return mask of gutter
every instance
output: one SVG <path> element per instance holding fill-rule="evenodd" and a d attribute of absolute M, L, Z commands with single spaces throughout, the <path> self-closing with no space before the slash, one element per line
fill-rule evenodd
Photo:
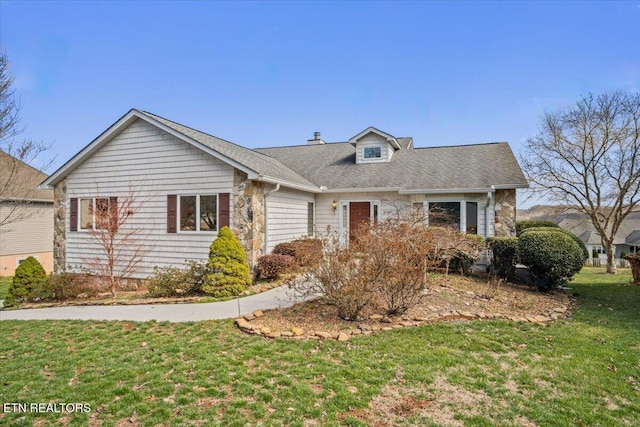
<path fill-rule="evenodd" d="M 485 238 L 489 237 L 490 224 L 489 217 L 489 209 L 491 205 L 491 203 L 493 199 L 493 192 L 488 190 L 487 195 L 487 202 L 485 206 Z"/>
<path fill-rule="evenodd" d="M 268 239 L 268 197 L 272 194 L 280 190 L 280 183 L 276 183 L 275 188 L 264 194 L 264 209 L 265 213 L 264 230 L 264 240 L 263 255 L 267 255 Z"/>

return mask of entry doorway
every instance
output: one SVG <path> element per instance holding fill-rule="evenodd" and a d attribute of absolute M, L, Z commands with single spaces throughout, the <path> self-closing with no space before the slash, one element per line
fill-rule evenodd
<path fill-rule="evenodd" d="M 361 226 L 371 224 L 371 202 L 349 202 L 349 240 L 353 241 L 358 234 L 358 230 Z"/>

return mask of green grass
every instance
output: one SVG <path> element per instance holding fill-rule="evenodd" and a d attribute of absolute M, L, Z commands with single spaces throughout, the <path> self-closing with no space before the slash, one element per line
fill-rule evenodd
<path fill-rule="evenodd" d="M 240 334 L 228 320 L 177 324 L 157 323 L 54 321 L 0 321 L 0 403 L 80 402 L 91 405 L 91 414 L 0 413 L 0 425 L 42 425 L 44 419 L 54 425 L 84 426 L 95 420 L 109 427 L 124 419 L 146 426 L 165 425 L 301 425 L 312 421 L 319 425 L 367 426 L 381 417 L 401 425 L 435 426 L 455 422 L 470 426 L 521 426 L 531 422 L 541 426 L 615 426 L 640 425 L 640 287 L 627 285 L 631 280 L 629 270 L 612 277 L 595 269 L 585 269 L 570 286 L 577 299 L 572 318 L 545 326 L 504 321 L 483 321 L 435 324 L 352 339 L 348 342 L 271 340 Z"/>
<path fill-rule="evenodd" d="M 12 282 L 13 278 L 11 277 L 0 277 L 0 300 L 1 300 L 5 299 L 8 292 L 9 287 Z"/>

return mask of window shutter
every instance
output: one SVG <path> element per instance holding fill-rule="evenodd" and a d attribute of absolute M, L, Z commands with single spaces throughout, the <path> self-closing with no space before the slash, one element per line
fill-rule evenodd
<path fill-rule="evenodd" d="M 167 195 L 167 233 L 177 233 L 177 195 Z"/>
<path fill-rule="evenodd" d="M 218 197 L 219 199 L 219 229 L 225 226 L 230 226 L 230 193 L 220 193 Z"/>
<path fill-rule="evenodd" d="M 77 231 L 78 223 L 78 199 L 76 198 L 71 198 L 70 201 L 70 222 L 69 227 L 70 231 Z"/>
<path fill-rule="evenodd" d="M 118 225 L 118 197 L 109 197 L 109 226 L 112 231 L 117 231 Z"/>

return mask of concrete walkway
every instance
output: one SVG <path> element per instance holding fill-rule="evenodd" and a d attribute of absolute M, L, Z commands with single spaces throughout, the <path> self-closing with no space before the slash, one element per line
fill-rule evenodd
<path fill-rule="evenodd" d="M 147 321 L 154 320 L 159 321 L 182 322 L 232 318 L 251 313 L 256 310 L 260 310 L 289 307 L 297 302 L 286 285 L 263 292 L 237 299 L 221 302 L 194 304 L 160 304 L 138 305 L 86 306 L 72 306 L 17 310 L 0 310 L 0 320 L 105 320 L 128 321 Z"/>

